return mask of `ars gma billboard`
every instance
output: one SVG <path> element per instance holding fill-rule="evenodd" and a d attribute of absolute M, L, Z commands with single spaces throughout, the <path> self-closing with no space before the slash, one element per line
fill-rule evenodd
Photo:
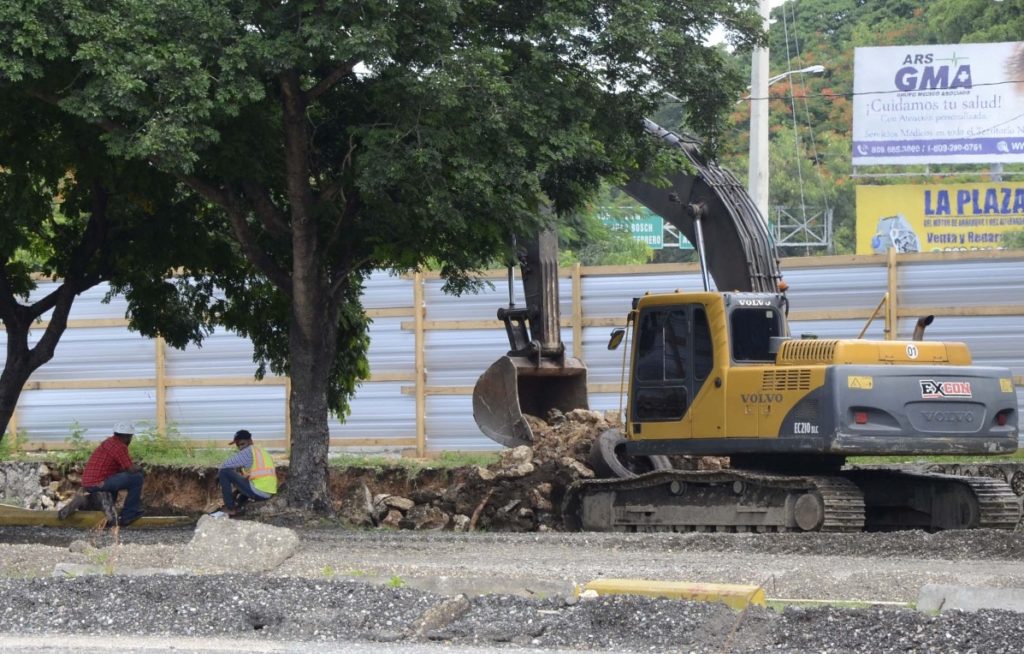
<path fill-rule="evenodd" d="M 881 254 L 893 247 L 898 253 L 966 251 L 1001 248 L 1004 234 L 1024 230 L 1024 182 L 989 182 L 969 184 L 862 186 L 856 187 L 856 254 Z"/>
<path fill-rule="evenodd" d="M 1024 42 L 872 47 L 855 49 L 852 160 L 854 165 L 886 164 L 891 165 L 934 163 L 992 163 L 1024 161 Z"/>

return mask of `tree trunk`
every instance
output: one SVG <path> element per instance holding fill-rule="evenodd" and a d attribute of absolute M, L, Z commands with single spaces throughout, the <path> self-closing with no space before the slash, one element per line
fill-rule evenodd
<path fill-rule="evenodd" d="M 12 329 L 8 327 L 7 332 L 8 344 L 6 358 L 3 371 L 0 375 L 0 443 L 7 432 L 7 428 L 16 409 L 20 394 L 32 371 L 29 362 L 27 345 L 21 345 L 27 341 L 27 330 L 20 335 L 14 334 Z"/>
<path fill-rule="evenodd" d="M 306 114 L 307 98 L 302 90 L 298 71 L 286 70 L 280 75 L 285 143 L 286 183 L 290 207 L 292 259 L 291 290 L 291 322 L 289 328 L 289 368 L 292 386 L 290 399 L 292 441 L 289 472 L 285 494 L 288 504 L 319 513 L 331 513 L 333 509 L 327 483 L 329 441 L 327 388 L 337 346 L 338 314 L 337 303 L 332 299 L 330 277 L 321 266 L 320 234 L 315 214 L 315 202 L 311 185 L 310 156 L 311 135 Z"/>
<path fill-rule="evenodd" d="M 289 505 L 318 513 L 333 513 L 328 483 L 328 462 L 329 440 L 327 388 L 336 348 L 338 323 L 337 312 L 329 309 L 331 303 L 325 288 L 321 296 L 307 303 L 295 303 L 289 337 L 291 390 L 290 401 L 291 446 L 289 471 L 284 492 Z"/>
<path fill-rule="evenodd" d="M 67 326 L 67 317 L 77 292 L 76 287 L 65 282 L 43 299 L 28 307 L 19 306 L 12 295 L 7 296 L 0 311 L 7 337 L 6 358 L 0 378 L 0 439 L 1 441 L 17 406 L 18 400 L 26 382 L 33 372 L 52 359 L 57 345 Z M 29 348 L 28 339 L 30 327 L 33 321 L 52 307 L 53 311 L 46 328 L 34 347 Z M 3 284 L 4 290 L 9 291 L 9 285 Z"/>

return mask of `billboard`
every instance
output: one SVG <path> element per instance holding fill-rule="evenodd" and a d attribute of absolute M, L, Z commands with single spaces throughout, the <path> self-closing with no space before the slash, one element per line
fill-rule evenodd
<path fill-rule="evenodd" d="M 1024 230 L 1024 182 L 990 182 L 969 184 L 862 186 L 856 187 L 856 254 L 881 254 L 892 248 L 901 253 L 983 250 L 1000 248 L 1004 233 Z"/>
<path fill-rule="evenodd" d="M 1024 42 L 874 47 L 855 48 L 852 157 L 853 165 L 945 163 L 992 163 L 1024 161 Z"/>

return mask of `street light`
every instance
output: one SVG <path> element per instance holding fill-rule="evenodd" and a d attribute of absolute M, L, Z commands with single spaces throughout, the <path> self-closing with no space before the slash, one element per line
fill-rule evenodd
<path fill-rule="evenodd" d="M 750 103 L 751 109 L 748 181 L 748 191 L 755 205 L 765 221 L 769 223 L 769 188 L 768 89 L 770 85 L 796 74 L 820 74 L 825 72 L 825 67 L 819 64 L 811 65 L 801 69 L 789 71 L 767 78 L 767 48 L 759 48 L 754 52 L 752 64 L 752 77 Z"/>
<path fill-rule="evenodd" d="M 769 78 L 768 82 L 769 86 L 790 76 L 796 74 L 820 74 L 825 72 L 825 66 L 818 64 L 814 64 L 801 69 L 789 71 Z"/>

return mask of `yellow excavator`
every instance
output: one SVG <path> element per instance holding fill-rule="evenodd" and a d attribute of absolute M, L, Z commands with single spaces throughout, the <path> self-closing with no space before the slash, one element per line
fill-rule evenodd
<path fill-rule="evenodd" d="M 689 169 L 670 178 L 668 187 L 649 183 L 640 174 L 623 187 L 626 192 L 679 229 L 696 246 L 701 262 L 703 290 L 648 294 L 633 300 L 624 328 L 613 331 L 610 349 L 631 336 L 624 428 L 608 430 L 595 440 L 590 462 L 602 478 L 578 481 L 567 490 L 561 509 L 566 526 L 578 529 L 628 531 L 834 531 L 921 529 L 1015 528 L 1021 518 L 1018 498 L 1002 480 L 877 468 L 851 469 L 844 465 L 848 456 L 937 455 L 1000 455 L 1017 450 L 1019 409 L 1009 369 L 975 366 L 965 343 L 922 340 L 929 319 L 921 319 L 911 341 L 792 338 L 787 323 L 788 303 L 773 247 L 765 223 L 734 175 L 701 157 L 697 141 L 646 122 L 647 133 L 684 153 Z M 513 348 L 482 375 L 473 393 L 474 416 L 483 432 L 506 447 L 530 443 L 533 437 L 523 413 L 543 417 L 551 409 L 586 408 L 586 368 L 580 361 L 565 356 L 558 333 L 557 256 L 550 232 L 522 260 L 526 307 L 500 310 Z M 709 471 L 672 469 L 669 455 L 728 456 L 728 469 Z"/>

